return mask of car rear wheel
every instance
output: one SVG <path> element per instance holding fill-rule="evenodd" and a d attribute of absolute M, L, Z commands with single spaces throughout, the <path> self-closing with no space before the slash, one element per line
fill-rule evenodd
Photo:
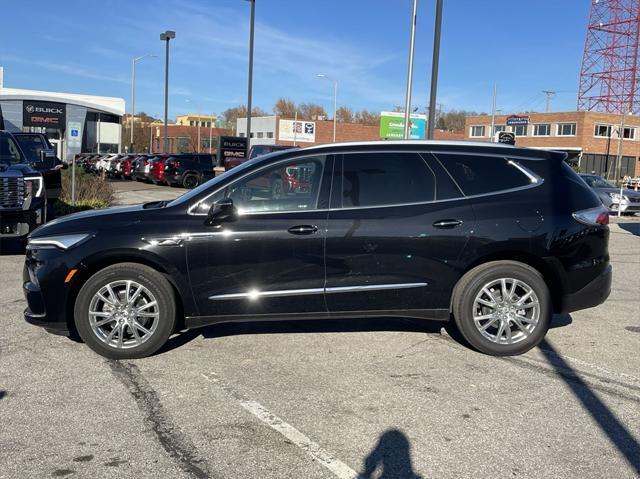
<path fill-rule="evenodd" d="M 548 329 L 551 318 L 551 300 L 547 285 L 539 272 L 526 264 L 513 261 L 496 261 L 483 264 L 473 269 L 463 276 L 456 287 L 453 300 L 453 313 L 457 327 L 466 340 L 475 348 L 484 353 L 497 356 L 519 355 L 540 344 Z"/>
<path fill-rule="evenodd" d="M 79 292 L 75 305 L 74 314 L 76 327 L 80 336 L 89 347 L 102 356 L 113 359 L 129 359 L 146 357 L 152 354 L 164 345 L 174 329 L 176 318 L 174 292 L 168 281 L 158 272 L 146 266 L 134 263 L 120 263 L 100 270 L 87 280 Z"/>
<path fill-rule="evenodd" d="M 184 176 L 183 181 L 183 186 L 188 189 L 192 189 L 198 186 L 198 179 L 196 175 L 192 174 L 188 174 Z"/>

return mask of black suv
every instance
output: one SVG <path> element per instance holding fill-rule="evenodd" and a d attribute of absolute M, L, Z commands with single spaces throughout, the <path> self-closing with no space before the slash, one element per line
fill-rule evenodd
<path fill-rule="evenodd" d="M 609 296 L 612 275 L 608 251 L 608 213 L 597 197 L 563 160 L 566 154 L 486 143 L 390 141 L 328 145 L 276 153 L 251 160 L 170 202 L 160 202 L 81 213 L 54 221 L 33 233 L 28 244 L 23 286 L 28 303 L 25 320 L 56 332 L 76 332 L 94 350 L 109 358 L 139 358 L 157 351 L 174 331 L 228 321 L 380 317 L 399 316 L 448 321 L 451 316 L 467 341 L 478 350 L 491 355 L 518 355 L 537 345 L 545 336 L 553 312 L 569 312 L 598 305 Z M 283 181 L 283 188 L 268 187 L 274 181 Z"/>
<path fill-rule="evenodd" d="M 40 150 L 34 158 L 27 156 L 21 146 L 21 142 L 13 134 L 0 130 L 0 239 L 11 238 L 23 238 L 36 227 L 46 222 L 47 214 L 47 193 L 43 173 L 57 172 L 59 178 L 59 172 L 50 167 L 45 151 Z M 59 194 L 59 179 L 56 185 L 52 185 L 52 194 Z"/>
<path fill-rule="evenodd" d="M 207 181 L 215 176 L 213 169 L 216 163 L 215 155 L 205 154 L 181 154 L 171 156 L 164 162 L 164 181 L 171 186 L 182 186 L 189 189 L 193 188 Z"/>

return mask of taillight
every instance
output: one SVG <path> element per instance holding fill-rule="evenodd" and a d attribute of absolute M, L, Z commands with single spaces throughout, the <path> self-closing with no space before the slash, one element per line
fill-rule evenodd
<path fill-rule="evenodd" d="M 608 209 L 602 205 L 601 206 L 579 211 L 573 213 L 573 217 L 578 221 L 584 224 L 591 225 L 609 225 L 609 218 Z"/>

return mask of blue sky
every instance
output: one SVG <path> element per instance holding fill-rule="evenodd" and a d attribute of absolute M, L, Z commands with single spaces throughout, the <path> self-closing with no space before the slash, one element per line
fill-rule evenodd
<path fill-rule="evenodd" d="M 170 117 L 190 111 L 221 113 L 224 109 L 246 102 L 249 3 L 243 0 L 121 0 L 52 2 L 44 0 L 14 1 L 2 0 L 3 18 L 0 30 L 0 65 L 5 66 L 5 86 L 124 97 L 129 110 L 131 57 L 151 53 L 159 55 L 138 63 L 136 109 L 157 116 L 162 115 L 164 48 L 158 33 L 171 28 L 178 33 L 171 45 Z M 379 111 L 404 104 L 411 0 L 256 0 L 256 38 L 254 80 L 254 104 L 270 112 L 277 97 L 284 96 L 298 102 L 317 102 L 332 110 L 332 84 L 315 77 L 321 72 L 339 81 L 339 104 Z M 545 109 L 543 90 L 558 90 L 551 109 L 558 111 L 575 109 L 577 85 L 590 2 L 586 0 L 519 0 L 515 1 L 445 0 L 438 99 L 445 109 L 490 111 L 493 82 L 498 84 L 498 109 L 508 112 Z M 433 36 L 434 0 L 419 0 L 413 106 L 423 112 L 428 101 Z"/>

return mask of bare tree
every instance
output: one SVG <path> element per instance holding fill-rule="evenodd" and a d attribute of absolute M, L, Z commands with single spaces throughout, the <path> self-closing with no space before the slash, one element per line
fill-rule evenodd
<path fill-rule="evenodd" d="M 224 117 L 227 128 L 231 128 L 235 130 L 236 126 L 236 120 L 239 118 L 247 118 L 247 109 L 246 105 L 238 105 L 240 106 L 233 107 L 226 110 L 222 113 L 223 117 Z M 254 107 L 252 110 L 252 117 L 259 116 L 267 116 L 267 113 L 259 107 Z"/>
<path fill-rule="evenodd" d="M 276 102 L 273 108 L 273 111 L 277 116 L 287 118 L 294 118 L 297 108 L 295 103 L 287 98 L 281 97 Z"/>
<path fill-rule="evenodd" d="M 327 114 L 324 108 L 320 105 L 312 103 L 302 103 L 298 106 L 299 116 L 300 119 L 309 120 L 316 120 L 320 117 L 327 118 Z"/>
<path fill-rule="evenodd" d="M 367 110 L 363 110 L 356 113 L 354 119 L 356 123 L 367 125 L 379 125 L 380 121 L 380 113 L 371 112 Z"/>
<path fill-rule="evenodd" d="M 336 116 L 338 122 L 349 123 L 353 123 L 354 119 L 354 112 L 350 107 L 342 106 L 337 109 Z"/>

